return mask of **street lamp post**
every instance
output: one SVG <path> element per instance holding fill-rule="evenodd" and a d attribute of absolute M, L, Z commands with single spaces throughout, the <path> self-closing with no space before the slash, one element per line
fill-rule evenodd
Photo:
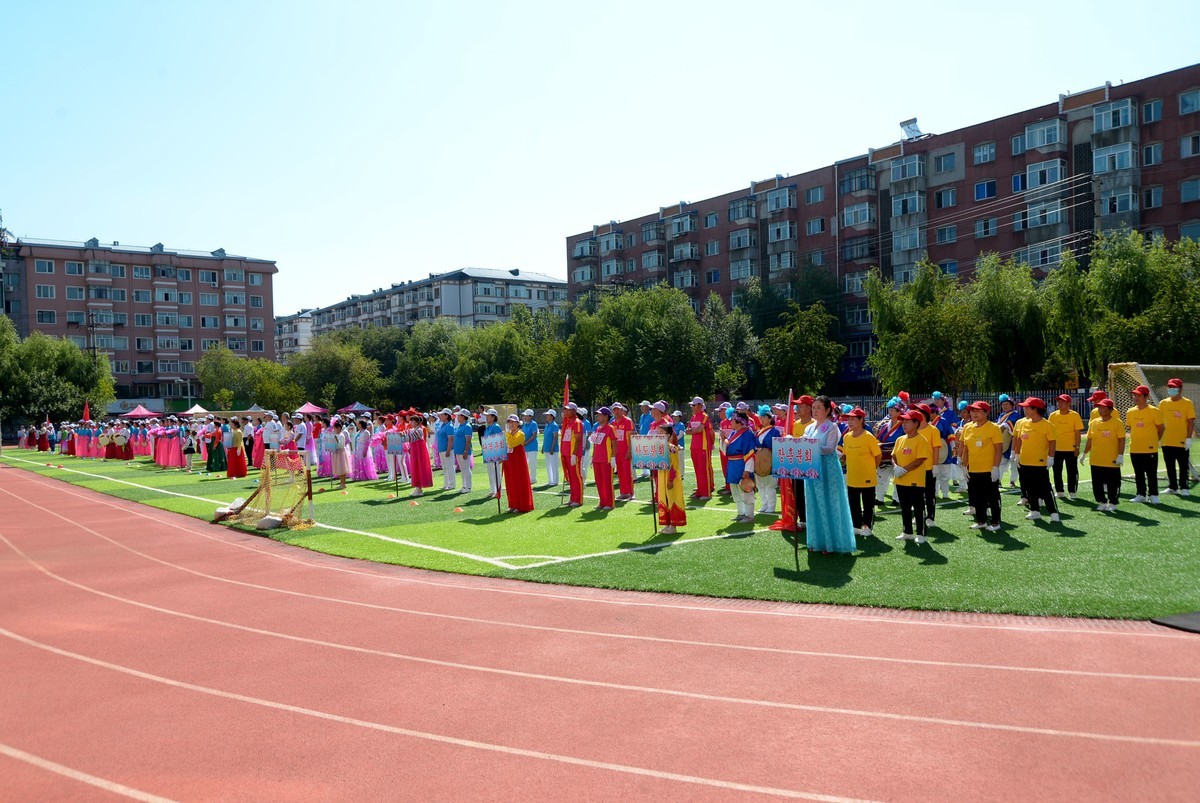
<path fill-rule="evenodd" d="M 187 408 L 190 409 L 192 405 L 191 400 L 192 396 L 190 379 L 177 378 L 173 381 L 178 384 L 183 384 L 186 382 L 186 391 Z"/>

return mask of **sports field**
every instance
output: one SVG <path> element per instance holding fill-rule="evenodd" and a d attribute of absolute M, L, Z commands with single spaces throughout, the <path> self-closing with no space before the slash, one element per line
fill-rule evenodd
<path fill-rule="evenodd" d="M 1163 496 L 1159 507 L 1124 502 L 1116 515 L 1096 514 L 1087 481 L 1076 501 L 1060 500 L 1063 523 L 1027 522 L 1014 494 L 1004 494 L 1004 528 L 996 533 L 971 531 L 958 494 L 941 505 L 927 545 L 893 540 L 900 531 L 898 510 L 891 506 L 876 520 L 876 538 L 859 539 L 860 551 L 852 556 L 809 554 L 801 547 L 797 562 L 791 540 L 767 529 L 775 517 L 760 515 L 753 526 L 731 522 L 735 512 L 729 496 L 689 505 L 687 527 L 675 537 L 654 537 L 648 482 L 637 483 L 638 500 L 601 513 L 590 478 L 583 508 L 567 509 L 554 487 L 535 486 L 535 512 L 519 515 L 502 515 L 489 495 L 482 460 L 476 460 L 473 494 L 430 492 L 417 501 L 385 481 L 351 484 L 345 494 L 324 483 L 314 485 L 316 527 L 272 534 L 274 539 L 330 554 L 437 570 L 581 585 L 731 597 L 923 609 L 1120 618 L 1146 618 L 1200 609 L 1200 497 Z M 254 492 L 254 471 L 245 481 L 165 470 L 141 458 L 131 463 L 94 461 L 5 448 L 3 463 L 104 493 L 208 520 L 216 507 Z M 1130 481 L 1123 499 L 1133 495 Z"/>

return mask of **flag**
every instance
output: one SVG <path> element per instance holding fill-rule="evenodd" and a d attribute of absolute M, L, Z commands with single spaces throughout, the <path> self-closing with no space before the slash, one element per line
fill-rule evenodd
<path fill-rule="evenodd" d="M 569 375 L 566 375 L 564 383 L 563 400 L 563 405 L 565 408 L 569 401 L 569 397 L 570 393 L 569 388 Z"/>
<path fill-rule="evenodd" d="M 784 434 L 790 436 L 792 432 L 792 428 L 794 424 L 794 402 L 793 389 L 789 388 L 789 393 L 786 417 L 785 420 Z"/>
<path fill-rule="evenodd" d="M 781 500 L 781 517 L 768 528 L 777 531 L 795 532 L 798 530 L 797 514 L 795 498 L 796 491 L 792 480 L 784 478 L 779 481 Z M 785 420 L 784 434 L 790 437 L 794 423 L 794 403 L 793 390 L 789 389 L 788 405 Z"/>
<path fill-rule="evenodd" d="M 83 410 L 83 420 L 90 420 L 90 410 L 89 403 L 86 399 Z"/>

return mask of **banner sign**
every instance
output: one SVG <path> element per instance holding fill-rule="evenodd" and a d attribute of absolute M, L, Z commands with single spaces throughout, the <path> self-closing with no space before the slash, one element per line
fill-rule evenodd
<path fill-rule="evenodd" d="M 819 442 L 812 438 L 784 436 L 773 439 L 772 473 L 776 478 L 799 479 L 818 479 L 820 475 L 818 465 L 820 454 Z"/>
<path fill-rule="evenodd" d="M 506 460 L 508 451 L 508 447 L 506 438 L 504 434 L 484 435 L 482 439 L 483 459 L 485 463 L 491 463 L 502 462 Z"/>
<path fill-rule="evenodd" d="M 323 432 L 321 438 L 321 442 L 322 450 L 330 453 L 334 451 L 338 448 L 338 441 L 336 433 L 330 432 Z"/>
<path fill-rule="evenodd" d="M 406 440 L 404 434 L 400 432 L 388 432 L 386 435 L 386 453 L 392 455 L 399 455 L 403 454 L 403 447 Z"/>
<path fill-rule="evenodd" d="M 661 435 L 634 435 L 630 436 L 633 469 L 638 470 L 644 469 L 651 470 L 670 470 L 670 456 L 668 450 L 668 438 Z"/>

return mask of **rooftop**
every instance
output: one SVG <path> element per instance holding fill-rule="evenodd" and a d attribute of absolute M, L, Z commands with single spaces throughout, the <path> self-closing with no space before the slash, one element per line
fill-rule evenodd
<path fill-rule="evenodd" d="M 130 254 L 155 254 L 174 255 L 191 258 L 212 259 L 218 260 L 231 259 L 274 265 L 274 260 L 261 259 L 227 253 L 222 247 L 212 251 L 167 248 L 161 243 L 150 246 L 127 245 L 114 240 L 110 243 L 102 243 L 96 238 L 86 241 L 77 241 L 22 237 L 16 239 L 16 245 L 23 246 L 80 250 L 94 250 Z"/>

